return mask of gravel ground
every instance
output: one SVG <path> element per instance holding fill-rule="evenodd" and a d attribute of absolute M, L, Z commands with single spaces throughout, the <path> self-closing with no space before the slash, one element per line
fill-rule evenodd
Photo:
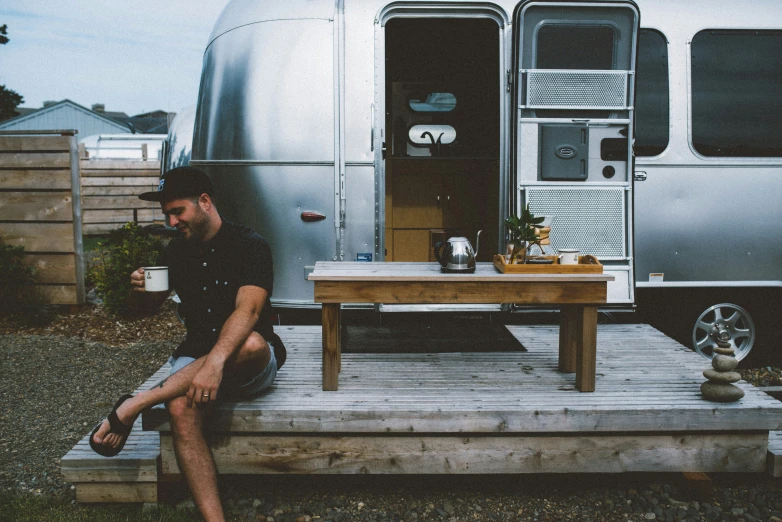
<path fill-rule="evenodd" d="M 579 521 L 645 521 L 649 520 L 688 521 L 732 520 L 782 522 L 782 488 L 779 482 L 756 476 L 714 476 L 715 494 L 711 499 L 689 500 L 680 476 L 672 474 L 570 475 L 446 477 L 425 476 L 401 477 L 356 477 L 275 479 L 271 488 L 260 480 L 233 482 L 224 504 L 235 520 L 274 522 L 309 522 L 313 520 L 350 521 L 470 521 L 474 520 Z M 189 501 L 182 501 L 177 507 L 188 510 Z"/>
<path fill-rule="evenodd" d="M 153 343 L 140 343 L 126 347 L 112 347 L 89 341 L 52 336 L 20 335 L 0 335 L 0 440 L 0 488 L 39 493 L 60 493 L 69 487 L 62 482 L 59 470 L 59 460 L 106 415 L 119 395 L 134 390 L 165 362 L 175 346 L 173 342 Z"/>
<path fill-rule="evenodd" d="M 782 522 L 782 479 L 773 479 L 762 474 L 740 475 L 712 475 L 715 496 L 692 500 L 679 474 L 570 475 L 448 477 L 426 476 L 386 477 L 224 477 L 222 487 L 226 508 L 235 520 L 270 522 L 346 521 L 351 520 L 395 521 L 440 520 L 449 521 L 494 520 L 694 520 L 769 521 Z M 167 359 L 182 331 L 170 314 L 150 319 L 165 331 L 157 342 L 142 336 L 142 323 L 110 320 L 92 309 L 71 320 L 74 324 L 86 324 L 100 335 L 86 335 L 84 325 L 70 338 L 64 319 L 38 334 L 6 327 L 0 331 L 0 473 L 0 489 L 15 494 L 47 495 L 74 498 L 71 486 L 61 480 L 58 460 L 103 418 L 117 396 L 136 388 Z M 770 367 L 743 371 L 743 377 L 762 385 L 780 383 L 780 368 Z M 117 347 L 108 344 L 112 329 L 122 334 Z M 186 499 L 176 506 L 185 511 L 193 504 Z"/>

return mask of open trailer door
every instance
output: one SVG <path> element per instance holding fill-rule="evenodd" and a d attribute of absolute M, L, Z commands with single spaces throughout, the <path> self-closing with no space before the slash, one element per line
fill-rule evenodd
<path fill-rule="evenodd" d="M 516 212 L 528 203 L 533 214 L 554 217 L 550 238 L 554 249 L 572 248 L 596 256 L 615 279 L 608 287 L 608 303 L 612 305 L 633 305 L 634 295 L 632 214 L 633 198 L 633 167 L 632 144 L 634 116 L 633 108 L 637 42 L 639 30 L 639 10 L 633 2 L 597 2 L 529 1 L 518 4 L 514 17 L 514 92 L 516 111 L 514 137 Z"/>

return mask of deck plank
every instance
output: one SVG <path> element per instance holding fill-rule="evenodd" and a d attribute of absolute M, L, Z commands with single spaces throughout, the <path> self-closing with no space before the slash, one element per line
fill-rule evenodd
<path fill-rule="evenodd" d="M 767 433 L 713 435 L 700 433 L 689 435 L 659 434 L 629 437 L 623 435 L 539 436 L 424 437 L 374 436 L 287 436 L 242 435 L 220 436 L 213 441 L 213 453 L 219 474 L 272 474 L 285 473 L 308 474 L 433 474 L 490 474 L 586 472 L 595 473 L 612 473 L 645 471 L 666 472 L 696 471 L 711 472 L 762 472 L 765 467 Z M 161 452 L 164 474 L 179 474 L 170 435 L 162 435 Z"/>

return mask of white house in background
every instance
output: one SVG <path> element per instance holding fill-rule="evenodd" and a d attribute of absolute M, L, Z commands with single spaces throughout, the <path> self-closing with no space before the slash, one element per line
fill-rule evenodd
<path fill-rule="evenodd" d="M 0 130 L 6 131 L 55 130 L 76 129 L 79 137 L 100 134 L 110 134 L 131 133 L 131 129 L 126 125 L 118 122 L 107 115 L 86 108 L 67 99 L 54 103 L 45 103 L 44 107 L 8 120 L 0 122 Z M 104 106 L 96 105 L 99 109 Z"/>

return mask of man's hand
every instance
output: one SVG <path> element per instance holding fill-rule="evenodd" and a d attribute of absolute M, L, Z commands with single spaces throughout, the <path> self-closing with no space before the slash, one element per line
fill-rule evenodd
<path fill-rule="evenodd" d="M 145 292 L 144 268 L 139 268 L 131 274 L 131 290 L 134 292 Z"/>
<path fill-rule="evenodd" d="M 131 290 L 130 294 L 136 305 L 151 311 L 160 306 L 167 298 L 170 294 L 170 291 L 156 292 L 147 292 L 145 289 L 145 272 L 143 268 L 139 268 L 130 275 Z"/>
<path fill-rule="evenodd" d="M 212 361 L 207 357 L 202 367 L 195 376 L 186 395 L 188 407 L 205 405 L 217 398 L 217 391 L 222 380 L 223 374 L 223 365 Z"/>

